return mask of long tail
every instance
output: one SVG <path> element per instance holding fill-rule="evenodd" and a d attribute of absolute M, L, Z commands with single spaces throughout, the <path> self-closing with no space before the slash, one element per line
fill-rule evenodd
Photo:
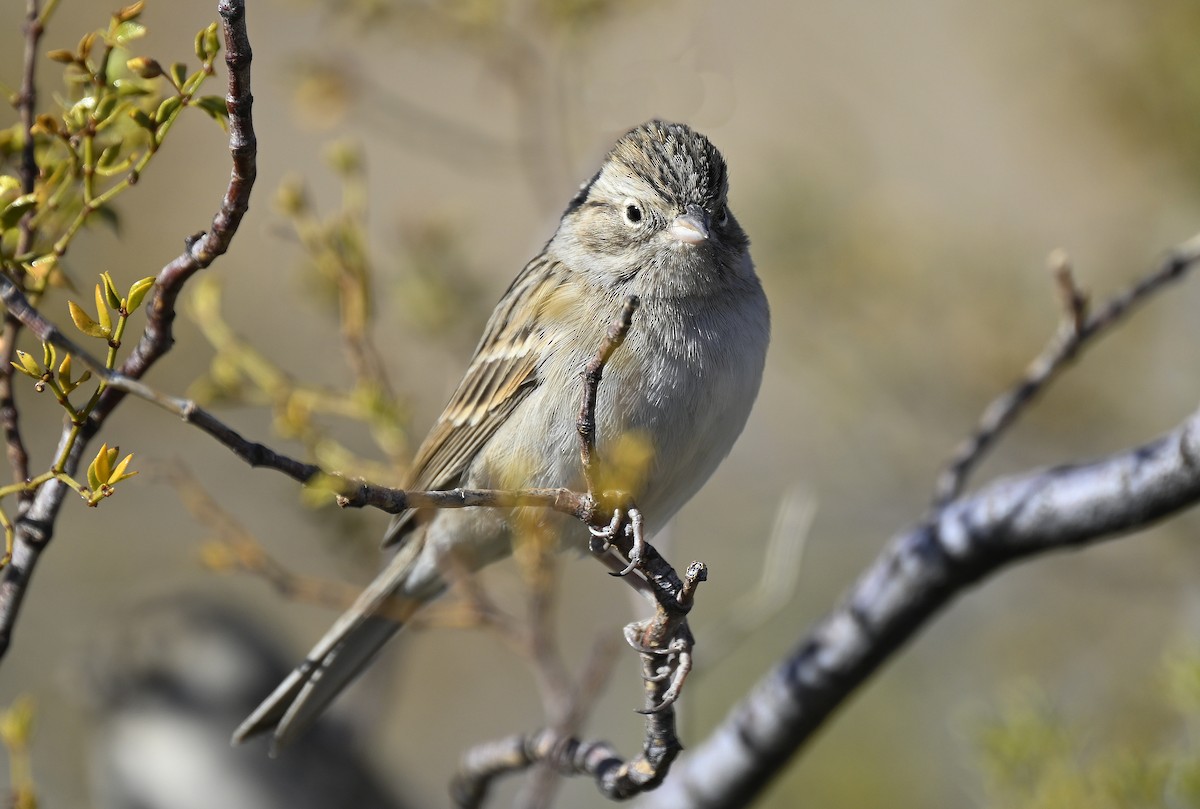
<path fill-rule="evenodd" d="M 264 732 L 274 730 L 272 750 L 276 750 L 304 732 L 347 685 L 356 678 L 390 638 L 403 627 L 402 619 L 421 605 L 416 599 L 405 605 L 397 605 L 390 599 L 405 583 L 424 545 L 424 532 L 415 532 L 381 572 L 313 648 L 306 658 L 234 732 L 232 741 L 236 744 Z"/>

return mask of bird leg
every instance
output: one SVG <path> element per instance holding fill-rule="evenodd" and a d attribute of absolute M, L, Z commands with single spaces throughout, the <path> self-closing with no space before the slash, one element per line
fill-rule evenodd
<path fill-rule="evenodd" d="M 635 570 L 640 570 L 645 556 L 647 545 L 644 535 L 643 520 L 640 510 L 635 507 L 630 507 L 626 512 L 627 519 L 624 529 L 625 536 L 629 537 L 632 543 L 627 553 L 628 565 L 621 570 L 609 574 L 620 577 L 625 577 Z M 617 512 L 614 510 L 614 519 Z"/>

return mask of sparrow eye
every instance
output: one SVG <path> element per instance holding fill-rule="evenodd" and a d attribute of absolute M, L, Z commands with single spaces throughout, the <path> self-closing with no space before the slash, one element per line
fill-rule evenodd
<path fill-rule="evenodd" d="M 728 207 L 725 205 L 721 205 L 715 212 L 713 220 L 718 226 L 723 226 L 728 223 L 729 216 Z"/>
<path fill-rule="evenodd" d="M 636 227 L 640 225 L 644 218 L 643 212 L 639 204 L 633 200 L 626 200 L 624 204 L 623 215 L 627 224 Z"/>

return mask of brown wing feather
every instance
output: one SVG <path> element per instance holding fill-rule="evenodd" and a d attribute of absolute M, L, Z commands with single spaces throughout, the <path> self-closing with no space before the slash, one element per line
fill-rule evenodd
<path fill-rule="evenodd" d="M 536 370 L 543 345 L 543 336 L 537 326 L 538 313 L 547 298 L 559 284 L 562 276 L 555 269 L 555 261 L 541 254 L 528 264 L 514 281 L 493 312 L 467 371 L 443 412 L 419 449 L 410 472 L 407 488 L 419 490 L 447 489 L 458 485 L 478 451 L 504 422 L 508 415 L 537 385 Z M 414 519 L 420 512 L 407 512 L 394 518 L 383 540 L 385 546 L 398 542 L 415 527 Z"/>

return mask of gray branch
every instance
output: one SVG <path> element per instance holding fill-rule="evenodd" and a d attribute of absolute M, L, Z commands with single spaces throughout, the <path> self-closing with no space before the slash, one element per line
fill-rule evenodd
<path fill-rule="evenodd" d="M 1051 551 L 1087 545 L 1140 530 L 1196 504 L 1200 497 L 1200 414 L 1198 410 L 1171 432 L 1152 442 L 1093 462 L 1042 469 L 996 481 L 939 509 L 926 521 L 896 536 L 853 586 L 844 601 L 805 635 L 787 657 L 762 679 L 705 742 L 680 759 L 662 787 L 642 802 L 645 807 L 738 807 L 748 805 L 836 709 L 933 616 L 967 588 L 1010 563 Z"/>

